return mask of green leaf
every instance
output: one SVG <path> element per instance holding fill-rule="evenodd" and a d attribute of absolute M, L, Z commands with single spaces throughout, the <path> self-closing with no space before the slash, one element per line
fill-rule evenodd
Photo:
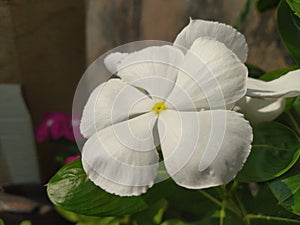
<path fill-rule="evenodd" d="M 167 201 L 163 199 L 153 204 L 147 209 L 132 216 L 132 220 L 136 222 L 136 224 L 149 225 L 157 225 L 161 223 L 163 215 L 167 207 Z"/>
<path fill-rule="evenodd" d="M 253 127 L 254 138 L 253 145 L 251 152 L 241 172 L 238 174 L 237 179 L 242 182 L 260 182 L 270 180 L 275 178 L 285 173 L 295 164 L 298 159 L 300 155 L 300 148 L 298 138 L 296 134 L 289 128 L 281 124 L 274 122 L 266 122 Z"/>
<path fill-rule="evenodd" d="M 263 12 L 267 10 L 271 9 L 275 7 L 279 4 L 280 0 L 260 0 L 256 3 L 258 4 L 256 5 L 259 12 Z"/>
<path fill-rule="evenodd" d="M 279 178 L 269 183 L 270 188 L 277 199 L 279 204 L 281 205 L 289 211 L 295 214 L 300 215 L 300 174 L 296 174 L 288 177 Z"/>
<path fill-rule="evenodd" d="M 257 192 L 255 196 L 251 195 L 248 184 L 244 184 L 238 191 L 238 195 L 240 200 L 243 204 L 251 225 L 291 225 L 300 223 L 299 217 L 291 213 L 286 210 L 281 206 L 277 204 L 277 200 L 266 183 L 257 184 Z"/>
<path fill-rule="evenodd" d="M 277 23 L 279 32 L 282 39 L 285 45 L 294 59 L 297 63 L 299 66 L 300 64 L 300 42 L 299 44 L 300 36 L 300 18 L 296 16 L 290 8 L 286 1 L 282 0 L 279 5 L 277 15 Z"/>
<path fill-rule="evenodd" d="M 25 220 L 21 222 L 20 225 L 31 225 L 32 224 L 31 221 L 27 220 Z"/>
<path fill-rule="evenodd" d="M 55 205 L 69 211 L 84 215 L 105 217 L 106 216 L 120 216 L 126 214 L 131 214 L 146 209 L 150 203 L 158 200 L 163 192 L 160 188 L 164 186 L 164 182 L 151 189 L 145 194 L 141 196 L 129 197 L 122 197 L 108 193 L 92 183 L 87 177 L 82 167 L 80 159 L 66 165 L 59 170 L 55 176 L 53 176 L 47 185 L 47 192 L 50 199 Z"/>
<path fill-rule="evenodd" d="M 286 68 L 282 68 L 266 73 L 258 78 L 261 80 L 266 81 L 271 81 L 280 77 L 291 71 L 295 70 L 300 68 L 298 65 L 296 65 Z"/>
<path fill-rule="evenodd" d="M 300 96 L 298 96 L 294 102 L 293 105 L 293 107 L 299 116 L 300 116 Z"/>
<path fill-rule="evenodd" d="M 1 218 L 0 221 L 0 225 L 5 225 L 3 220 Z"/>
<path fill-rule="evenodd" d="M 254 78 L 258 78 L 264 74 L 265 74 L 265 71 L 258 67 L 254 65 L 248 63 L 246 64 L 248 71 L 248 76 Z"/>
<path fill-rule="evenodd" d="M 203 225 L 203 223 L 201 222 L 194 222 L 190 223 L 184 222 L 181 220 L 175 219 L 171 219 L 166 221 L 165 221 L 160 225 Z M 208 225 L 207 223 L 206 225 Z"/>
<path fill-rule="evenodd" d="M 300 0 L 286 0 L 290 7 L 295 13 L 299 18 L 300 16 Z"/>

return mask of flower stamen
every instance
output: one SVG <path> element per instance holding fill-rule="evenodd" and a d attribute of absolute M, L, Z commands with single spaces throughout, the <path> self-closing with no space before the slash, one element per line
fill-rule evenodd
<path fill-rule="evenodd" d="M 152 108 L 153 111 L 157 114 L 158 114 L 162 111 L 166 109 L 165 102 L 157 102 Z"/>

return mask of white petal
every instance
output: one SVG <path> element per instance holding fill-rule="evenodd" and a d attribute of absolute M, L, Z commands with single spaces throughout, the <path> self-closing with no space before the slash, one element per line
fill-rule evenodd
<path fill-rule="evenodd" d="M 245 62 L 247 58 L 248 49 L 245 37 L 234 28 L 228 25 L 216 22 L 200 20 L 190 20 L 190 22 L 178 35 L 174 43 L 176 45 L 184 47 L 188 49 L 192 46 L 193 42 L 200 37 L 209 37 L 225 44 L 227 48 L 231 49 L 240 59 L 243 62 Z"/>
<path fill-rule="evenodd" d="M 246 87 L 247 69 L 241 61 L 236 57 L 234 53 L 223 44 L 217 41 L 205 38 L 200 38 L 195 41 L 185 57 L 182 72 L 178 73 L 177 81 L 174 89 L 171 93 L 168 99 L 178 110 L 188 110 L 185 99 L 181 99 L 180 97 L 182 90 L 186 91 L 188 96 L 192 99 L 197 108 L 212 109 L 221 108 L 225 109 L 226 106 L 236 102 L 246 93 Z"/>
<path fill-rule="evenodd" d="M 275 98 L 282 97 L 286 98 L 295 96 L 300 95 L 300 70 L 294 70 L 296 71 L 292 71 L 281 77 L 272 81 L 268 82 L 263 81 L 251 78 L 250 77 L 247 81 L 247 95 L 252 97 L 261 98 Z"/>
<path fill-rule="evenodd" d="M 248 122 L 242 116 L 242 115 L 232 111 L 222 110 L 217 110 L 198 112 L 178 112 L 169 110 L 165 110 L 159 115 L 158 126 L 159 135 L 161 138 L 161 146 L 167 171 L 172 177 L 176 183 L 184 187 L 195 189 L 204 188 L 225 184 L 232 180 L 242 167 L 250 152 L 252 137 L 252 130 Z"/>
<path fill-rule="evenodd" d="M 104 63 L 107 69 L 113 74 L 115 74 L 117 72 L 117 68 L 123 58 L 128 55 L 128 53 L 124 53 L 117 52 L 109 54 L 104 60 Z"/>
<path fill-rule="evenodd" d="M 149 97 L 138 90 L 136 88 L 126 84 L 122 81 L 118 79 L 112 79 L 97 87 L 91 94 L 87 103 L 84 108 L 83 113 L 82 119 L 80 125 L 80 130 L 83 136 L 87 138 L 103 128 L 115 123 L 125 120 L 134 115 L 151 111 L 152 107 L 154 103 Z"/>
<path fill-rule="evenodd" d="M 155 46 L 153 47 L 149 47 L 139 51 L 130 54 L 123 59 L 118 67 L 118 76 L 132 85 L 145 89 L 150 95 L 161 98 L 166 98 L 172 89 L 176 80 L 177 76 L 178 66 L 179 69 L 184 57 L 182 52 L 176 48 L 172 46 L 161 46 L 159 47 Z M 158 78 L 163 78 L 161 83 Z"/>
<path fill-rule="evenodd" d="M 154 121 L 157 117 L 155 113 L 151 112 L 121 123 L 105 128 L 90 137 L 83 147 L 82 156 L 83 167 L 89 178 L 97 185 L 108 192 L 122 196 L 140 195 L 153 185 L 157 172 L 159 158 L 155 148 L 153 134 Z"/>
<path fill-rule="evenodd" d="M 251 124 L 255 124 L 263 122 L 271 121 L 275 119 L 284 111 L 285 107 L 285 99 L 281 98 L 269 99 L 261 99 L 253 98 L 246 96 L 239 100 L 233 110 L 240 112 L 244 114 L 247 120 L 249 120 Z"/>

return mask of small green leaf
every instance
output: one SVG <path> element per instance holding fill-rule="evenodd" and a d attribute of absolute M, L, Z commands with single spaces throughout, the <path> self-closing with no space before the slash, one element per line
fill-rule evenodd
<path fill-rule="evenodd" d="M 250 154 L 241 172 L 238 174 L 237 179 L 242 182 L 260 182 L 269 180 L 277 177 L 283 174 L 289 170 L 297 161 L 300 155 L 300 147 L 297 135 L 293 131 L 287 127 L 281 124 L 274 122 L 266 122 L 253 127 L 254 137 L 253 146 Z"/>
<path fill-rule="evenodd" d="M 3 220 L 1 218 L 0 221 L 0 225 L 5 225 Z"/>
<path fill-rule="evenodd" d="M 279 5 L 277 15 L 277 23 L 279 32 L 282 39 L 285 45 L 294 59 L 297 63 L 299 66 L 300 64 L 300 46 L 299 42 L 300 38 L 300 18 L 296 16 L 289 6 L 286 2 L 287 1 L 282 0 Z"/>
<path fill-rule="evenodd" d="M 257 3 L 257 8 L 259 12 L 263 12 L 267 10 L 271 9 L 275 7 L 279 4 L 280 0 L 259 0 Z"/>
<path fill-rule="evenodd" d="M 32 224 L 31 221 L 27 220 L 25 220 L 21 222 L 20 225 L 31 225 Z"/>
<path fill-rule="evenodd" d="M 163 199 L 153 204 L 147 209 L 132 216 L 132 220 L 136 222 L 137 224 L 150 225 L 157 225 L 161 223 L 163 215 L 167 207 L 167 201 Z"/>
<path fill-rule="evenodd" d="M 298 65 L 296 65 L 286 68 L 282 68 L 266 73 L 258 78 L 261 80 L 266 81 L 271 81 L 280 77 L 291 71 L 295 70 L 300 68 Z"/>
<path fill-rule="evenodd" d="M 277 179 L 269 183 L 270 188 L 277 199 L 279 204 L 281 205 L 289 211 L 297 215 L 300 215 L 300 174 L 295 174 L 297 175 L 292 175 L 288 177 L 280 178 Z"/>
<path fill-rule="evenodd" d="M 295 13 L 299 18 L 300 16 L 300 0 L 286 0 L 290 7 Z"/>
<path fill-rule="evenodd" d="M 55 205 L 69 211 L 84 215 L 105 217 L 106 216 L 118 216 L 126 214 L 131 214 L 146 209 L 150 202 L 157 201 L 160 197 L 160 191 L 159 187 L 150 189 L 147 193 L 141 196 L 131 197 L 122 197 L 110 194 L 101 189 L 90 181 L 83 170 L 80 160 L 76 160 L 66 165 L 59 170 L 56 175 L 52 177 L 47 186 L 47 192 L 50 199 Z"/>
<path fill-rule="evenodd" d="M 265 74 L 265 71 L 258 67 L 254 65 L 248 63 L 246 64 L 248 71 L 248 76 L 254 78 L 258 78 L 264 74 Z"/>

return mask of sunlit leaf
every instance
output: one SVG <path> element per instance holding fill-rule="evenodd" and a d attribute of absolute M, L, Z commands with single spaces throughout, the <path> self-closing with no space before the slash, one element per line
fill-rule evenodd
<path fill-rule="evenodd" d="M 300 0 L 286 0 L 289 5 L 291 8 L 299 18 L 300 16 Z"/>
<path fill-rule="evenodd" d="M 296 16 L 289 6 L 286 2 L 287 1 L 282 0 L 279 5 L 278 9 L 277 22 L 279 32 L 282 39 L 285 45 L 294 59 L 297 63 L 299 66 L 300 64 L 300 46 L 299 42 L 300 38 L 300 18 Z"/>
<path fill-rule="evenodd" d="M 292 130 L 285 126 L 281 124 L 274 122 L 267 122 L 265 123 L 259 124 L 253 127 L 254 133 L 254 137 L 253 146 L 250 155 L 247 160 L 242 171 L 238 174 L 237 179 L 242 182 L 257 182 L 266 181 L 278 177 L 286 172 L 295 164 L 298 159 L 300 155 L 300 144 L 297 136 Z"/>

